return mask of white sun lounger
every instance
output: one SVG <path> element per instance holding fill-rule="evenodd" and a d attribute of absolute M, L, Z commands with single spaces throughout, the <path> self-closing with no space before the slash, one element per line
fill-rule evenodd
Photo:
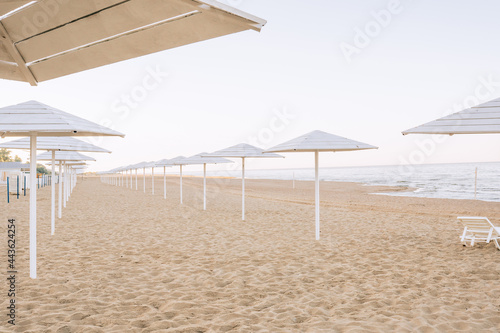
<path fill-rule="evenodd" d="M 500 246 L 498 241 L 500 238 L 500 227 L 494 226 L 490 220 L 486 217 L 458 217 L 458 220 L 464 225 L 464 229 L 463 233 L 461 237 L 461 242 L 466 246 L 468 241 L 470 241 L 470 246 L 474 246 L 475 243 L 483 242 L 488 243 L 493 240 L 498 250 L 500 250 Z"/>

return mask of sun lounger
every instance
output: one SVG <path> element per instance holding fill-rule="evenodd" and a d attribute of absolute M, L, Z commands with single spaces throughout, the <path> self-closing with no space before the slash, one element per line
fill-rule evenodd
<path fill-rule="evenodd" d="M 493 240 L 498 250 L 500 250 L 500 246 L 498 241 L 500 238 L 500 227 L 494 226 L 490 220 L 486 217 L 458 217 L 458 220 L 464 225 L 464 229 L 463 233 L 461 237 L 461 241 L 465 247 L 469 241 L 470 242 L 470 246 L 474 246 L 475 243 L 479 243 L 481 242 L 488 243 Z"/>

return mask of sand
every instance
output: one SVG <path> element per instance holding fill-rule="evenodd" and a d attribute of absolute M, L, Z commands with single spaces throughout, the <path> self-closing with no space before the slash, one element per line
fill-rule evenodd
<path fill-rule="evenodd" d="M 500 332 L 500 253 L 492 244 L 470 248 L 461 246 L 459 239 L 462 229 L 455 217 L 461 215 L 487 216 L 500 226 L 500 204 L 477 201 L 410 198 L 370 194 L 394 189 L 362 186 L 358 184 L 323 182 L 321 192 L 321 241 L 314 241 L 314 183 L 298 181 L 294 191 L 290 181 L 247 180 L 247 221 L 241 221 L 240 181 L 236 179 L 212 179 L 208 181 L 208 210 L 202 211 L 201 178 L 184 179 L 184 205 L 180 206 L 178 179 L 169 176 L 167 201 L 163 199 L 163 180 L 158 176 L 155 196 L 150 195 L 150 178 L 147 182 L 147 194 L 142 193 L 142 181 L 138 191 L 103 184 L 96 178 L 80 178 L 61 220 L 57 220 L 55 236 L 50 236 L 50 189 L 39 190 L 38 255 L 38 279 L 30 280 L 28 268 L 28 197 L 5 204 L 5 189 L 1 189 L 0 256 L 2 281 L 6 277 L 7 217 L 17 218 L 18 276 L 16 301 L 18 305 L 15 328 L 7 324 L 7 283 L 0 284 L 1 303 L 0 332 L 365 332 Z"/>

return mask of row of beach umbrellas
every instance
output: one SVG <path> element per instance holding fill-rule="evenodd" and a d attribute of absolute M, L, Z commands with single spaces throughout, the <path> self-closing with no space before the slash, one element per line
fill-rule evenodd
<path fill-rule="evenodd" d="M 166 199 L 166 184 L 165 167 L 178 165 L 180 168 L 180 187 L 181 205 L 182 203 L 182 166 L 193 164 L 204 164 L 203 190 L 204 204 L 203 209 L 206 210 L 206 164 L 217 163 L 231 163 L 227 158 L 241 159 L 242 200 L 242 220 L 245 220 L 245 160 L 249 158 L 283 158 L 284 156 L 275 153 L 308 152 L 313 152 L 315 157 L 315 204 L 316 208 L 315 215 L 315 236 L 318 241 L 320 237 L 319 183 L 319 152 L 334 152 L 376 149 L 377 147 L 364 143 L 321 131 L 316 130 L 296 138 L 273 147 L 266 150 L 244 143 L 236 145 L 210 153 L 201 153 L 188 158 L 180 156 L 173 159 L 166 159 L 155 162 L 142 162 L 135 165 L 124 166 L 114 169 L 102 174 L 103 178 L 105 182 L 117 185 L 128 185 L 128 176 L 123 181 L 123 174 L 132 176 L 132 170 L 136 170 L 136 190 L 137 188 L 137 169 L 142 167 L 144 176 L 146 168 L 151 168 L 152 172 L 152 192 L 154 195 L 154 169 L 157 167 L 164 167 L 164 196 Z M 130 186 L 132 189 L 132 178 L 130 178 Z M 122 176 L 117 179 L 117 174 L 121 174 Z M 145 176 L 143 180 L 145 183 Z"/>
<path fill-rule="evenodd" d="M 70 137 L 79 136 L 125 136 L 123 134 L 35 101 L 32 101 L 16 105 L 0 108 L 0 137 L 24 137 L 24 138 L 0 145 L 0 148 L 30 149 L 30 174 L 36 176 L 37 150 L 45 150 L 49 152 L 39 158 L 51 161 L 53 177 L 54 176 L 56 163 L 60 166 L 74 164 L 74 168 L 83 161 L 92 159 L 82 155 L 70 156 L 70 152 L 80 151 L 109 153 L 109 151 Z M 314 131 L 265 150 L 244 143 L 211 153 L 203 153 L 187 158 L 181 157 L 151 163 L 141 162 L 131 167 L 112 170 L 106 174 L 130 170 L 151 167 L 162 166 L 197 164 L 204 164 L 204 193 L 206 193 L 206 164 L 215 163 L 228 163 L 227 158 L 242 158 L 242 217 L 244 221 L 244 167 L 246 158 L 263 158 L 282 157 L 278 153 L 303 152 L 313 152 L 315 161 L 315 191 L 316 239 L 319 239 L 320 232 L 319 215 L 319 152 L 349 151 L 371 149 L 377 147 L 320 131 Z M 404 134 L 463 134 L 500 133 L 500 98 L 451 115 L 402 132 Z M 30 278 L 36 278 L 36 191 L 36 177 L 30 177 L 30 204 L 29 219 L 30 241 Z M 55 226 L 55 203 L 54 181 L 52 182 L 52 191 L 51 228 L 53 233 Z M 61 209 L 61 199 L 59 199 L 59 209 Z M 206 199 L 204 199 L 204 209 L 206 209 Z M 60 181 L 59 193 L 62 193 Z M 60 169 L 60 174 L 65 170 Z"/>

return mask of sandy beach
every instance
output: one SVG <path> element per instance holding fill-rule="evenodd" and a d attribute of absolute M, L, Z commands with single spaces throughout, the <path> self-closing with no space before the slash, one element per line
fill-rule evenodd
<path fill-rule="evenodd" d="M 464 248 L 459 241 L 462 228 L 455 218 L 460 215 L 486 216 L 500 226 L 500 203 L 465 200 L 426 199 L 370 194 L 395 190 L 352 183 L 321 182 L 321 241 L 314 241 L 314 183 L 299 181 L 293 190 L 291 181 L 247 180 L 246 221 L 241 221 L 240 179 L 208 179 L 208 211 L 202 211 L 202 179 L 184 178 L 184 205 L 179 205 L 179 178 L 168 177 L 167 200 L 163 199 L 163 179 L 156 177 L 155 196 L 151 196 L 151 180 L 147 179 L 147 193 L 143 194 L 141 180 L 138 191 L 102 184 L 97 177 L 80 179 L 60 220 L 56 220 L 56 235 L 50 236 L 50 187 L 38 191 L 38 279 L 30 280 L 28 270 L 28 196 L 5 203 L 5 189 L 1 189 L 0 257 L 3 281 L 6 277 L 7 253 L 7 218 L 16 217 L 17 270 L 16 292 L 17 314 L 15 327 L 7 324 L 7 300 L 2 296 L 1 332 L 13 332 L 330 332 L 500 332 L 500 252 L 492 245 Z M 0 293 L 5 296 L 9 285 L 3 282 Z"/>

